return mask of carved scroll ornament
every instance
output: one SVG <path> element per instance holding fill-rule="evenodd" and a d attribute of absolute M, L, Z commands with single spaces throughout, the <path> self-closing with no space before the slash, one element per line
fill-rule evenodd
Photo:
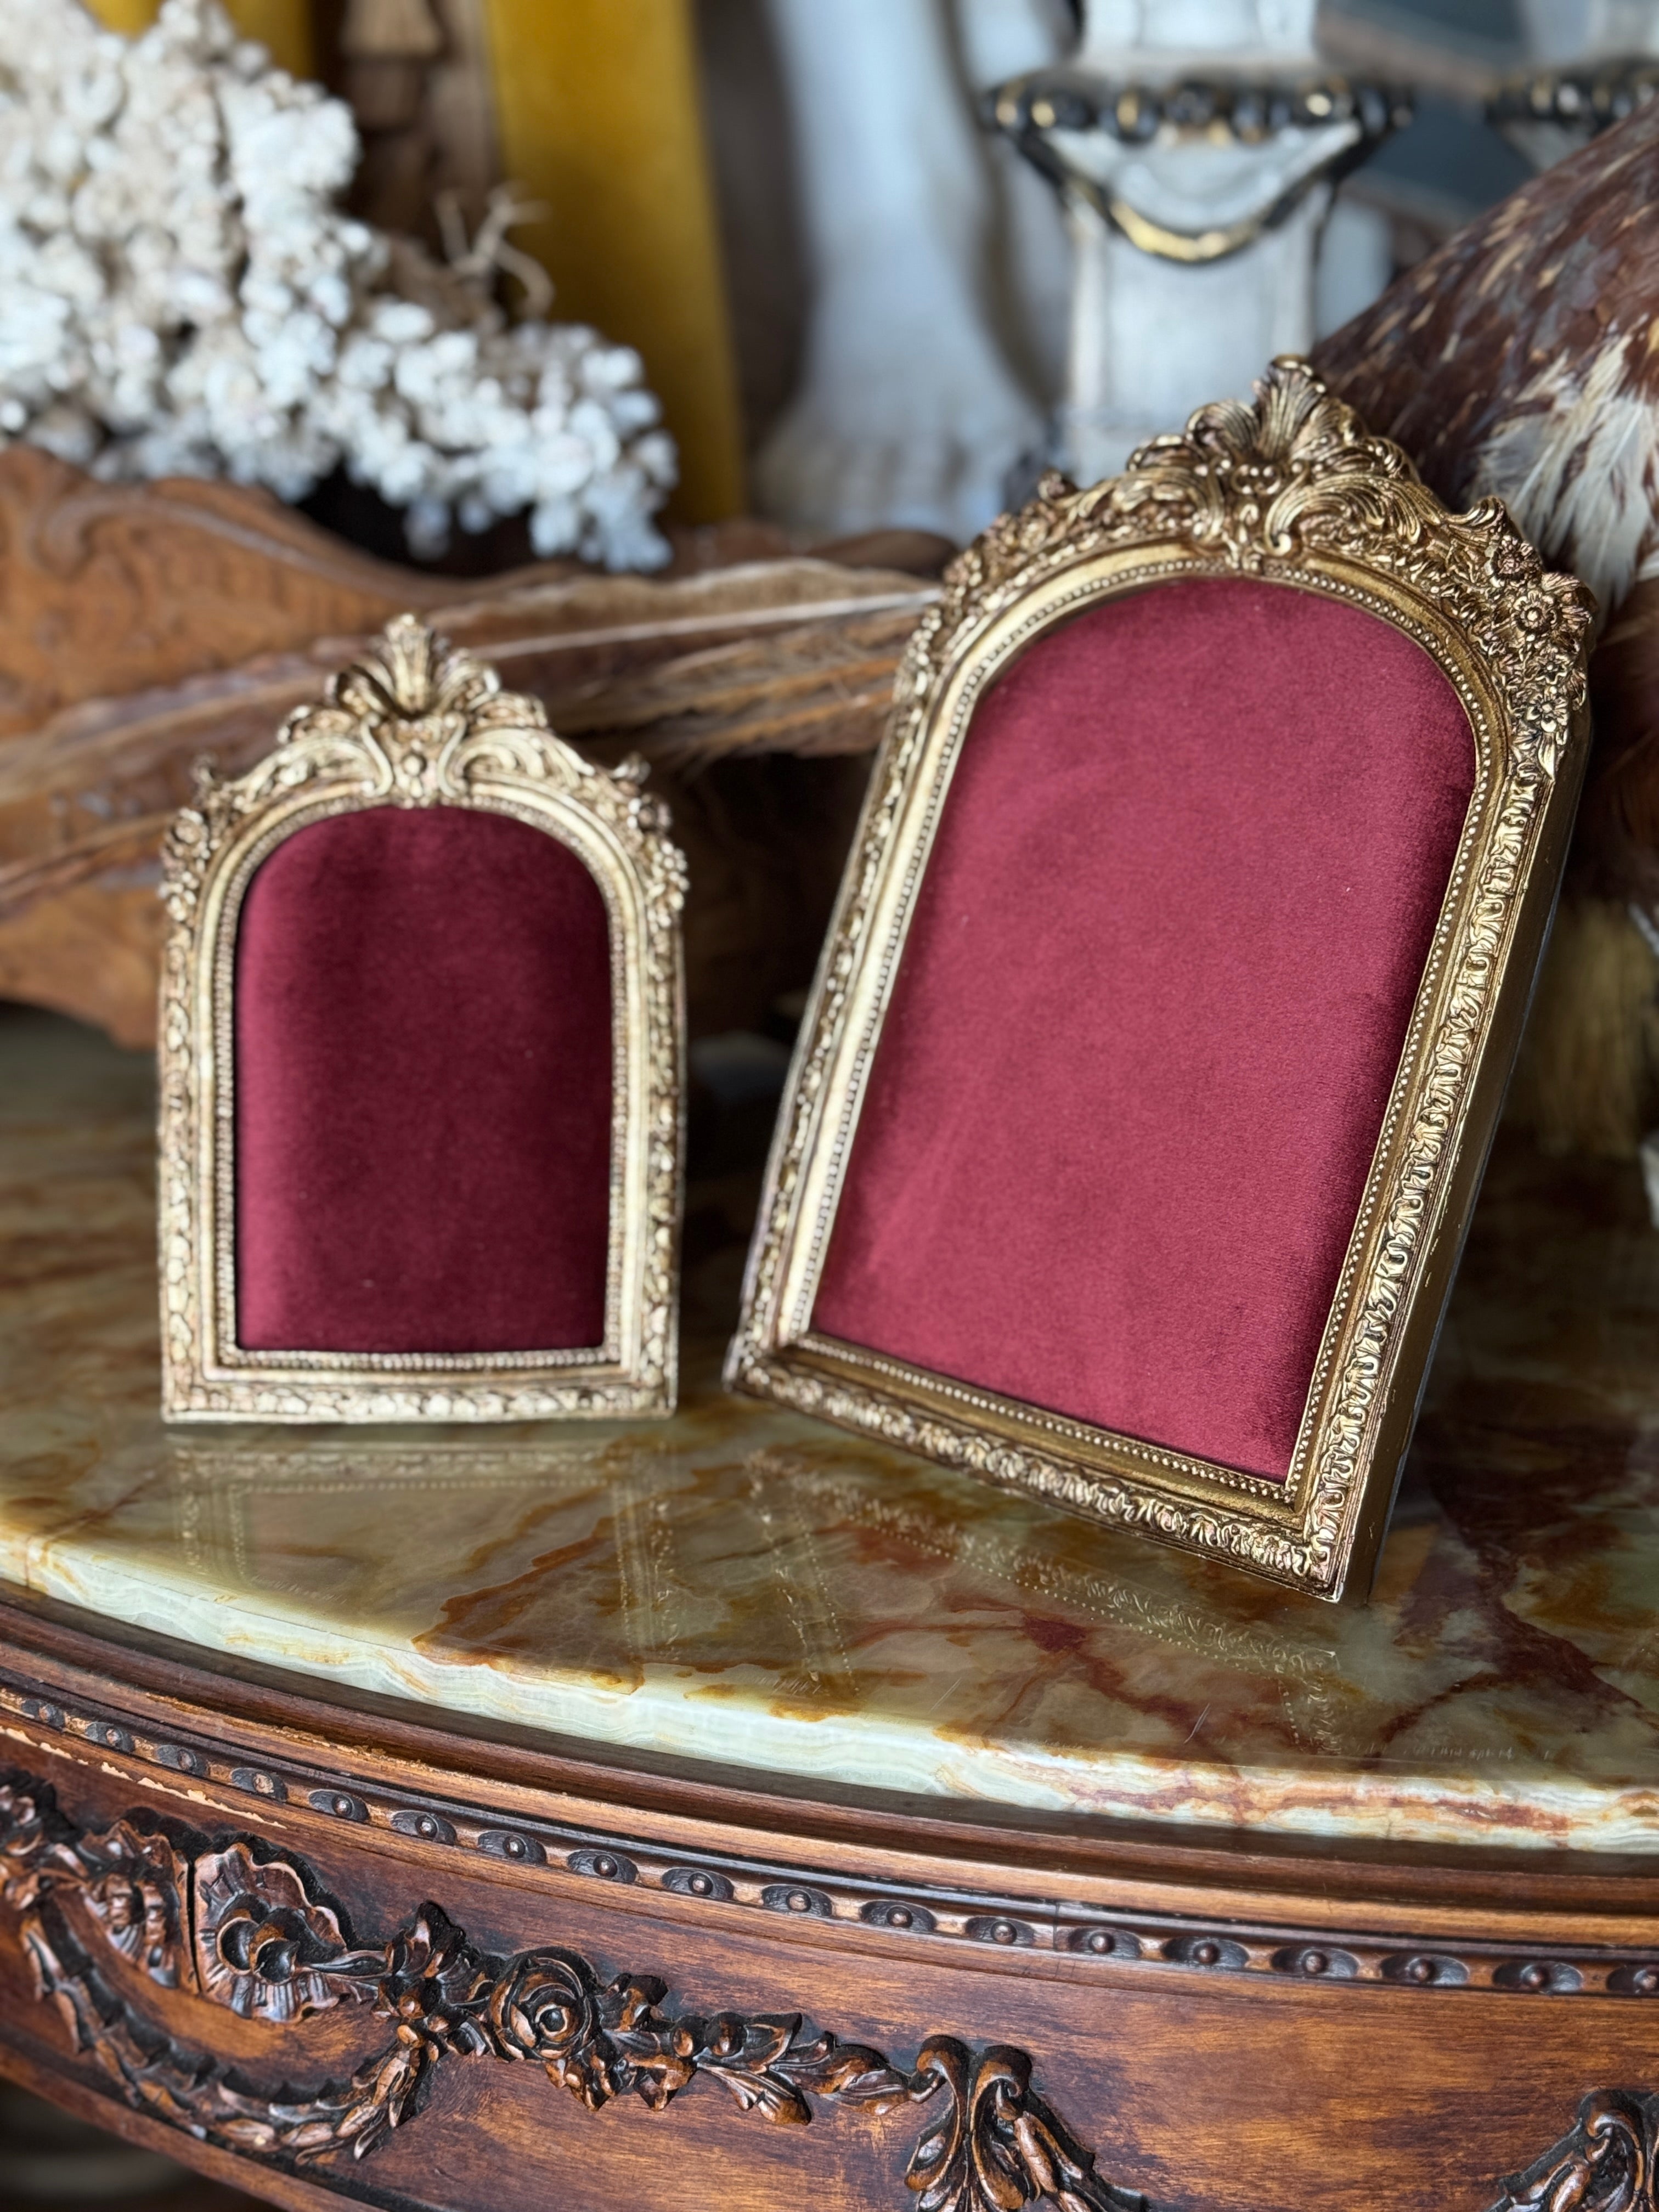
<path fill-rule="evenodd" d="M 124 1820 L 97 1834 L 78 1828 L 58 1812 L 48 1786 L 21 1775 L 0 1785 L 0 1899 L 16 1914 L 39 1995 L 58 2005 L 79 2049 L 93 2057 L 130 2105 L 240 2154 L 294 2166 L 370 2153 L 423 2107 L 440 2066 L 466 2057 L 534 2063 L 592 2112 L 629 2093 L 659 2112 L 701 2076 L 720 2083 L 741 2111 L 782 2125 L 809 2124 L 817 2100 L 878 2114 L 915 2103 L 927 2117 L 904 2176 L 921 2212 L 1013 2212 L 1034 2200 L 1071 2212 L 1146 2212 L 1146 2199 L 1102 2179 L 1086 2150 L 1031 2085 L 1032 2059 L 1023 2051 L 997 2045 L 976 2052 L 949 2036 L 927 2039 L 908 2069 L 873 2049 L 805 2030 L 799 2015 L 665 2011 L 666 1985 L 655 1977 L 625 1973 L 606 1982 L 579 1953 L 550 1946 L 499 1959 L 477 1949 L 433 1903 L 382 1945 L 359 1949 L 301 1860 L 258 1856 L 246 1842 L 202 1850 Z M 100 1946 L 155 1983 L 259 2020 L 291 2022 L 341 2004 L 364 2004 L 392 2026 L 390 2038 L 343 2083 L 268 2097 L 242 2085 L 226 2065 L 186 2047 L 132 2010 L 105 1978 Z"/>
<path fill-rule="evenodd" d="M 1584 2099 L 1571 2131 L 1523 2172 L 1508 2179 L 1490 2212 L 1659 2212 L 1659 2179 L 1655 2167 L 1659 2154 L 1659 2096 L 1601 2089 Z"/>

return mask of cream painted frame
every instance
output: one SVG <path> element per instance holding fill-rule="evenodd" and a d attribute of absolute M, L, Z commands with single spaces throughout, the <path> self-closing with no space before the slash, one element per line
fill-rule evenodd
<path fill-rule="evenodd" d="M 1282 359 L 1258 386 L 1255 406 L 1220 402 L 1134 454 L 1124 476 L 1080 492 L 1053 477 L 1024 513 L 1002 519 L 959 558 L 911 642 L 786 1092 L 726 1373 L 728 1382 L 1104 1522 L 1130 1525 L 1328 1600 L 1367 1590 L 1547 931 L 1588 749 L 1585 659 L 1593 604 L 1575 580 L 1548 574 L 1496 500 L 1454 516 L 1423 486 L 1401 448 L 1371 435 L 1303 362 Z M 1313 1377 L 1287 1483 L 1279 1483 L 1123 1437 L 815 1333 L 810 1321 L 866 1076 L 956 757 L 978 695 L 1022 647 L 1050 624 L 1117 594 L 1177 577 L 1243 574 L 1350 601 L 1395 624 L 1425 647 L 1457 689 L 1475 735 L 1477 781 Z"/>
<path fill-rule="evenodd" d="M 177 817 L 164 844 L 162 893 L 170 917 L 160 996 L 159 1194 L 163 1413 L 173 1421 L 385 1422 L 667 1415 L 675 1408 L 678 1366 L 678 1237 L 683 1200 L 684 1008 L 681 925 L 686 871 L 659 804 L 641 795 L 644 764 L 633 759 L 607 774 L 550 732 L 538 702 L 501 691 L 497 676 L 405 616 L 327 686 L 325 698 L 289 716 L 270 755 L 233 780 L 198 769 L 197 804 Z M 236 1339 L 234 958 L 241 899 L 257 867 L 288 836 L 326 816 L 371 807 L 436 805 L 507 813 L 559 839 L 586 863 L 603 894 L 610 922 L 613 1018 L 613 1127 L 605 1343 L 583 1350 L 435 1355 L 245 1351 Z"/>

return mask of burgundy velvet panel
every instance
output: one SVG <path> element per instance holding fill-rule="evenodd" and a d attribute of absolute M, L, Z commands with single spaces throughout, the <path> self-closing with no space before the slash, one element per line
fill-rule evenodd
<path fill-rule="evenodd" d="M 875 1057 L 813 1315 L 818 1331 L 1101 1426 L 1278 1480 L 1286 1476 L 1313 1368 L 1474 786 L 1474 740 L 1455 690 L 1423 649 L 1376 617 L 1290 587 L 1231 578 L 1160 585 L 1079 617 L 1030 648 L 983 699 L 965 737 Z"/>
<path fill-rule="evenodd" d="M 245 1348 L 391 1353 L 548 1350 L 597 1346 L 603 1341 L 609 1224 L 612 1095 L 612 1012 L 608 915 L 599 888 L 582 860 L 554 837 L 516 818 L 469 809 L 382 807 L 331 817 L 301 830 L 276 848 L 248 885 L 237 934 L 235 1032 L 238 1335 Z"/>

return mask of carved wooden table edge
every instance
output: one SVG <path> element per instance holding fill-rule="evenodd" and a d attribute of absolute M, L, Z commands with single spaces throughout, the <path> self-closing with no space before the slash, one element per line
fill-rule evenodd
<path fill-rule="evenodd" d="M 699 2076 L 720 2082 L 741 2110 L 783 2125 L 808 2124 L 815 2101 L 836 2100 L 881 2113 L 905 2102 L 932 2105 L 904 2176 L 923 2209 L 1013 2206 L 1037 2198 L 1102 2212 L 1131 2212 L 1146 2200 L 1110 2185 L 1032 2086 L 1030 2057 L 1008 2045 L 974 2051 L 948 2035 L 927 2038 L 910 2068 L 896 2068 L 883 2052 L 804 2029 L 799 2015 L 664 2012 L 667 1984 L 648 1972 L 603 1978 L 580 1953 L 550 1945 L 499 1958 L 478 1950 L 434 1904 L 379 1945 L 358 1948 L 302 1859 L 259 1856 L 247 1841 L 186 1856 L 164 1832 L 143 1832 L 125 1820 L 94 1836 L 59 1814 L 47 1784 L 21 1777 L 0 1786 L 0 1900 L 16 1913 L 40 1998 L 54 2002 L 70 2023 L 76 2048 L 91 2054 L 127 2100 L 215 2146 L 303 2167 L 343 2152 L 361 2160 L 423 2108 L 437 2068 L 462 2057 L 534 2062 L 591 2112 L 630 2092 L 659 2112 Z M 366 2002 L 389 2024 L 388 2040 L 343 2083 L 269 2096 L 240 2088 L 231 2069 L 183 2047 L 113 1994 L 69 1918 L 71 1903 L 95 1922 L 105 1941 L 166 1990 L 181 1987 L 245 2016 L 291 2021 L 341 2003 Z"/>
<path fill-rule="evenodd" d="M 510 1747 L 342 1708 L 339 1742 L 316 1727 L 324 1701 L 146 1653 L 27 1602 L 0 1605 L 0 1909 L 27 1958 L 34 1989 L 157 2147 L 297 2205 L 319 2201 L 304 2175 L 362 2160 L 422 2111 L 439 2075 L 467 2057 L 538 2064 L 590 2112 L 630 2094 L 659 2112 L 698 2080 L 720 2083 L 742 2113 L 799 2126 L 826 2104 L 877 2117 L 914 2104 L 921 2127 L 902 2178 L 924 2212 L 1012 2212 L 1031 2200 L 1112 2212 L 1146 2201 L 1111 2179 L 1042 2089 L 1042 2051 L 919 2033 L 912 2056 L 880 2051 L 790 2011 L 684 2010 L 648 1960 L 602 1960 L 561 1943 L 490 1954 L 431 1899 L 388 1935 L 362 1938 L 302 1851 L 257 1835 L 252 1822 L 280 1813 L 285 1832 L 393 1853 L 439 1875 L 475 1853 L 547 1902 L 603 1888 L 624 1930 L 693 1917 L 787 1917 L 795 1940 L 902 1952 L 944 1947 L 979 1972 L 1029 1971 L 1046 1952 L 1055 1972 L 1279 1984 L 1382 1983 L 1408 2001 L 1456 2002 L 1459 1994 L 1639 2002 L 1659 1996 L 1659 1875 L 1638 1869 L 1512 1869 L 1519 1904 L 1481 1915 L 1441 1897 L 1440 1868 L 1376 1860 L 1374 1893 L 1332 1897 L 1331 1864 L 1243 1848 L 1230 1886 L 1214 1840 L 1161 1840 L 1158 1878 L 1134 1859 L 1095 1873 L 1028 1831 L 987 1888 L 996 1832 L 973 1832 L 968 1863 L 884 1834 L 915 1819 L 857 1811 L 862 1866 L 849 1867 L 839 1822 L 794 1818 L 816 1808 L 710 1782 L 634 1792 L 598 1767 L 538 1789 Z M 118 1959 L 129 1976 L 276 2025 L 357 2004 L 387 2023 L 385 2042 L 345 2081 L 265 2095 L 156 2025 L 110 1980 Z M 1493 2211 L 1653 2209 L 1659 2098 L 1628 2081 L 1596 2088 L 1556 2144 L 1497 2187 Z M 131 1795 L 123 1816 L 94 1826 L 63 1812 L 52 1782 L 92 1766 Z M 0 2069 L 84 2111 L 86 2089 L 12 2045 L 0 2021 Z"/>

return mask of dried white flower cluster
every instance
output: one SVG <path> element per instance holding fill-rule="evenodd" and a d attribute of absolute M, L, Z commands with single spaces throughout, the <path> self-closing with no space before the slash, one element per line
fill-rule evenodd
<path fill-rule="evenodd" d="M 105 31 L 75 0 L 0 0 L 0 441 L 27 440 L 106 478 L 222 475 L 298 500 L 339 465 L 400 509 L 415 552 L 440 551 L 454 520 L 469 531 L 528 508 L 532 544 L 543 556 L 574 551 L 615 568 L 657 566 L 667 551 L 650 518 L 675 478 L 675 455 L 635 354 L 580 327 L 507 320 L 477 286 L 424 252 L 347 217 L 337 204 L 359 157 L 355 125 L 345 106 L 272 66 L 264 50 L 240 40 L 216 0 L 167 0 L 154 28 L 132 41 Z"/>

